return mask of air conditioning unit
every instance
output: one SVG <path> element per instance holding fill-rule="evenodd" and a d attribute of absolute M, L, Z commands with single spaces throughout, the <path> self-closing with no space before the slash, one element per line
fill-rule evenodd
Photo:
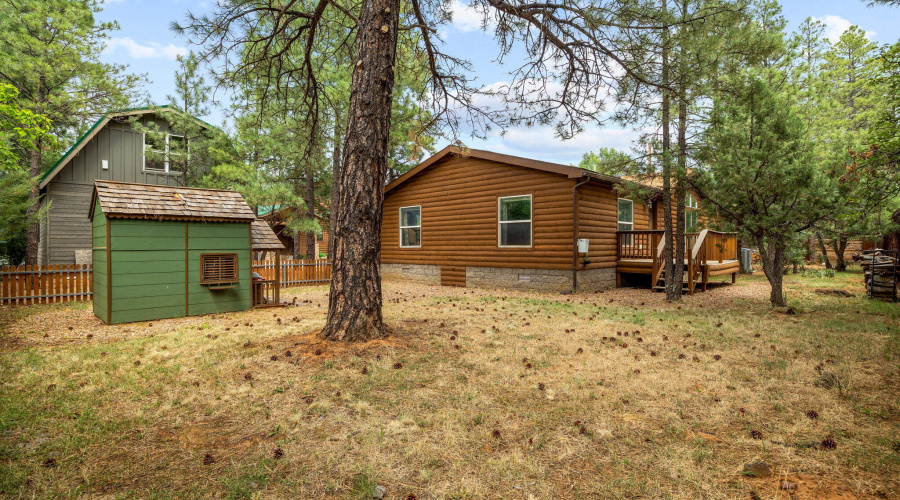
<path fill-rule="evenodd" d="M 745 273 L 753 273 L 752 262 L 753 250 L 748 248 L 741 248 L 740 259 L 740 263 L 741 271 Z"/>

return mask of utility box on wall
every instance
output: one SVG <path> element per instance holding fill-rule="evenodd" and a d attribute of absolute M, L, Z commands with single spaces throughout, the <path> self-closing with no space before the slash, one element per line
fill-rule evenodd
<path fill-rule="evenodd" d="M 589 239 L 578 239 L 577 242 L 578 253 L 583 254 L 587 254 L 589 251 Z"/>

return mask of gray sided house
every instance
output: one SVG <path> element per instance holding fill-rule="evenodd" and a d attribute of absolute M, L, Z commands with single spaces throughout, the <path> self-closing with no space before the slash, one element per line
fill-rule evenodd
<path fill-rule="evenodd" d="M 50 208 L 40 227 L 38 263 L 44 265 L 91 263 L 91 223 L 88 217 L 95 180 L 170 186 L 184 186 L 186 182 L 185 174 L 168 162 L 144 154 L 151 140 L 133 127 L 131 121 L 136 120 L 144 125 L 155 123 L 161 132 L 166 132 L 166 141 L 177 141 L 182 137 L 172 130 L 164 117 L 166 113 L 178 113 L 174 108 L 159 107 L 123 110 L 109 113 L 100 119 L 66 151 L 53 167 L 42 176 L 39 186 L 43 205 L 49 204 Z M 161 144 L 153 147 L 154 150 L 167 147 Z M 205 127 L 211 126 L 197 120 Z"/>

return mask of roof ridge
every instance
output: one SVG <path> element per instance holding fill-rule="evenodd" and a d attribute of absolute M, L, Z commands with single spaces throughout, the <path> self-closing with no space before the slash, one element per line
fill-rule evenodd
<path fill-rule="evenodd" d="M 423 170 L 452 155 L 456 155 L 464 158 L 471 157 L 536 170 L 562 175 L 572 178 L 590 178 L 611 184 L 633 182 L 621 177 L 608 175 L 579 167 L 532 159 L 524 157 L 476 149 L 455 145 L 449 145 L 425 160 L 385 186 L 385 194 L 410 179 Z"/>
<path fill-rule="evenodd" d="M 171 186 L 155 184 L 151 184 L 131 182 L 122 181 L 102 180 L 99 179 L 94 181 L 95 184 L 100 183 L 109 183 L 130 185 L 155 188 L 178 189 L 192 190 L 209 191 L 235 193 L 240 195 L 243 197 L 239 191 L 223 189 L 182 186 Z"/>
<path fill-rule="evenodd" d="M 218 130 L 222 130 L 217 127 L 201 119 L 187 113 L 175 107 L 171 103 L 163 105 L 152 105 L 143 107 L 125 108 L 109 111 L 100 116 L 92 126 L 83 134 L 68 148 L 64 151 L 51 168 L 46 171 L 40 176 L 39 185 L 41 189 L 55 176 L 68 161 L 71 155 L 78 152 L 85 142 L 95 134 L 107 122 L 120 115 L 131 114 L 140 111 L 149 113 L 157 110 L 170 111 L 176 112 L 194 119 L 206 126 Z"/>

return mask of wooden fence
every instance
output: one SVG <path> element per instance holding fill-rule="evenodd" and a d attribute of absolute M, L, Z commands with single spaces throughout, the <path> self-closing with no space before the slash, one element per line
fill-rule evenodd
<path fill-rule="evenodd" d="M 49 265 L 47 266 L 0 266 L 0 304 L 23 305 L 78 301 L 88 301 L 92 299 L 92 265 Z M 325 259 L 305 260 L 289 260 L 280 261 L 281 287 L 322 284 L 328 283 L 331 275 L 331 262 Z M 270 280 L 275 279 L 275 260 L 252 261 L 253 271 Z"/>
<path fill-rule="evenodd" d="M 90 265 L 49 265 L 47 266 L 0 266 L 0 304 L 26 305 L 76 301 L 89 301 L 92 297 L 92 269 Z"/>
<path fill-rule="evenodd" d="M 324 284 L 329 282 L 331 277 L 331 262 L 327 259 L 310 259 L 304 260 L 282 259 L 278 264 L 280 268 L 280 281 L 282 287 L 305 285 Z M 259 274 L 266 280 L 275 280 L 276 260 L 272 259 L 259 261 L 252 261 L 253 271 Z"/>

